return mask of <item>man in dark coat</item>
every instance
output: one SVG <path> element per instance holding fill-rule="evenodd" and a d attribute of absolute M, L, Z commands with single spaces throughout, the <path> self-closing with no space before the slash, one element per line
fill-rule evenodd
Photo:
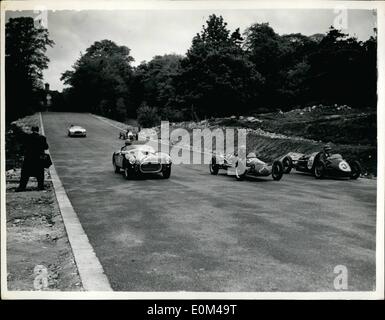
<path fill-rule="evenodd" d="M 32 176 L 36 177 L 38 182 L 38 190 L 44 190 L 44 167 L 42 162 L 41 157 L 45 152 L 49 148 L 45 136 L 39 134 L 39 127 L 35 126 L 31 128 L 32 133 L 25 136 L 24 147 L 24 160 L 21 172 L 20 184 L 16 191 L 25 191 L 29 178 Z"/>

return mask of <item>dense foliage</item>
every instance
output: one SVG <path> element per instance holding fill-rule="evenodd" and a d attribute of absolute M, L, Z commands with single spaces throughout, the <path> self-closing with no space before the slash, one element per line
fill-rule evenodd
<path fill-rule="evenodd" d="M 128 104 L 130 88 L 130 83 L 132 79 L 132 68 L 130 64 L 134 60 L 130 55 L 130 49 L 124 46 L 119 46 L 109 40 L 103 40 L 92 45 L 81 56 L 76 62 L 71 71 L 67 71 L 62 74 L 61 80 L 70 87 L 66 94 L 69 100 L 68 107 L 74 110 L 81 111 L 87 111 L 102 114 L 114 118 L 122 118 L 126 117 L 130 110 L 127 108 Z"/>
<path fill-rule="evenodd" d="M 18 18 L 12 18 L 6 23 L 5 34 L 6 41 L 5 52 L 5 70 L 6 84 L 5 89 L 6 113 L 7 123 L 39 109 L 39 100 L 43 86 L 42 80 L 43 76 L 42 71 L 48 67 L 49 60 L 45 54 L 48 46 L 53 46 L 53 41 L 49 39 L 47 29 L 35 26 L 33 18 L 27 17 L 22 17 Z"/>

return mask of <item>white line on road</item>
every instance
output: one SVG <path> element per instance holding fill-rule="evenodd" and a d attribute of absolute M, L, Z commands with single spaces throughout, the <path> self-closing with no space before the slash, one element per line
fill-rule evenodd
<path fill-rule="evenodd" d="M 113 291 L 105 274 L 102 266 L 98 259 L 88 238 L 68 197 L 53 163 L 49 170 L 60 210 L 68 237 L 79 273 L 83 286 L 86 291 Z M 41 130 L 44 135 L 44 129 L 42 117 L 42 114 L 40 113 Z"/>

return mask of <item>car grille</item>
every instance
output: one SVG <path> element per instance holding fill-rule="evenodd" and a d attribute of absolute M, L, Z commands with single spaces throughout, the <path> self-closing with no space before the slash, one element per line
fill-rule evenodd
<path fill-rule="evenodd" d="M 140 168 L 142 172 L 159 172 L 161 169 L 161 164 L 159 163 L 154 164 L 152 163 L 144 163 L 146 164 L 142 164 Z"/>

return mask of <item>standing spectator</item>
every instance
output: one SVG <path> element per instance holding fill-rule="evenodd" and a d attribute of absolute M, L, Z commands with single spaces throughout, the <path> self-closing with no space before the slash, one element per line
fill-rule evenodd
<path fill-rule="evenodd" d="M 29 178 L 32 176 L 36 177 L 38 182 L 38 190 L 44 190 L 44 167 L 42 162 L 41 157 L 45 152 L 49 148 L 45 136 L 39 134 L 39 127 L 33 126 L 31 129 L 32 133 L 25 136 L 24 147 L 24 159 L 22 168 L 21 173 L 21 177 L 19 186 L 15 191 L 25 191 Z"/>

